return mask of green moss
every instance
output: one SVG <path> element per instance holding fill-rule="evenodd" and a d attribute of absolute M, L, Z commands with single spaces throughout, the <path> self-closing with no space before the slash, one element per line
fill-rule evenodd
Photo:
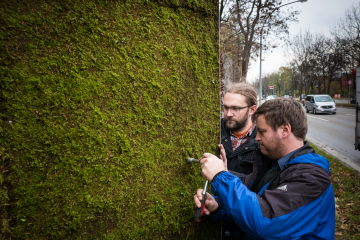
<path fill-rule="evenodd" d="M 218 122 L 219 87 L 218 82 L 217 3 L 208 1 L 149 1 L 145 0 L 129 1 L 21 1 L 12 0 L 0 2 L 0 55 L 1 97 L 0 153 L 1 158 L 0 193 L 2 237 L 18 239 L 153 239 L 194 239 L 200 237 L 217 240 L 218 224 L 206 219 L 200 226 L 193 223 L 194 211 L 192 197 L 195 192 L 204 183 L 199 166 L 190 166 L 185 163 L 186 156 L 200 157 L 203 152 L 214 152 L 219 133 Z"/>

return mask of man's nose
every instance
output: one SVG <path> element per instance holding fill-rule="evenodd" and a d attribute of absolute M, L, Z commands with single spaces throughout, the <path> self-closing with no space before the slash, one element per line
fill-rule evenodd
<path fill-rule="evenodd" d="M 231 110 L 229 109 L 226 114 L 226 116 L 229 116 L 227 117 L 232 116 L 233 116 L 233 114 Z"/>
<path fill-rule="evenodd" d="M 259 135 L 259 134 L 258 132 L 255 138 L 256 141 L 260 141 L 261 139 Z"/>

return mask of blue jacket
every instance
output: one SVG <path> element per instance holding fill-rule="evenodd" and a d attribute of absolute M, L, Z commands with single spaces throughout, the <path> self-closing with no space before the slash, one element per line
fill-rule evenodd
<path fill-rule="evenodd" d="M 303 155 L 295 157 L 287 163 L 285 169 L 264 186 L 258 194 L 250 191 L 254 178 L 245 186 L 239 178 L 227 172 L 223 172 L 215 177 L 213 180 L 211 189 L 220 206 L 219 210 L 211 215 L 214 219 L 233 221 L 247 233 L 247 239 L 268 239 L 334 239 L 335 235 L 335 204 L 333 191 L 329 176 L 329 162 L 321 156 L 314 153 L 308 153 Z"/>

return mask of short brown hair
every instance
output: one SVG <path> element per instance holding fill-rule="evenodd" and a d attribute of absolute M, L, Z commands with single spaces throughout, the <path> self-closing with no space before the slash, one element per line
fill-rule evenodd
<path fill-rule="evenodd" d="M 260 115 L 264 115 L 265 120 L 268 125 L 276 132 L 277 128 L 285 124 L 289 124 L 291 127 L 291 131 L 297 139 L 305 140 L 306 135 L 308 130 L 307 121 L 307 116 L 300 103 L 288 98 L 276 98 L 266 102 L 259 107 L 252 116 L 252 120 L 254 123 Z"/>
<path fill-rule="evenodd" d="M 255 90 L 251 85 L 244 83 L 231 83 L 227 85 L 225 89 L 225 94 L 227 93 L 240 94 L 244 96 L 245 96 L 247 105 L 250 106 L 257 105 L 257 94 Z"/>

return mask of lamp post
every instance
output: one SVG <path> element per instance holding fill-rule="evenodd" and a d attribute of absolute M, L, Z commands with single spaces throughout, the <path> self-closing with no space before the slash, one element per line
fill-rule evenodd
<path fill-rule="evenodd" d="M 285 95 L 285 79 L 283 82 L 283 95 Z M 279 79 L 280 81 L 282 80 L 280 79 Z"/>
<path fill-rule="evenodd" d="M 309 1 L 307 0 L 300 0 L 292 2 L 291 2 L 283 5 L 278 8 L 283 7 L 287 5 L 299 2 L 303 3 Z"/>
<path fill-rule="evenodd" d="M 262 103 L 262 99 L 261 101 L 262 95 L 262 32 L 261 30 L 260 41 L 260 71 L 259 88 L 259 105 L 263 104 Z M 278 9 L 287 5 L 299 2 L 303 3 L 309 1 L 307 0 L 296 0 L 298 1 L 291 2 L 283 5 L 278 8 Z"/>

